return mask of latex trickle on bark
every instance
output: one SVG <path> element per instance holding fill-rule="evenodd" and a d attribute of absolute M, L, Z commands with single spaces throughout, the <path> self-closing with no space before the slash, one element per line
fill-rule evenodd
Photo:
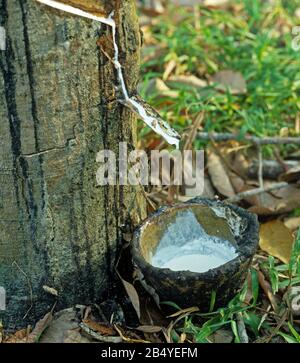
<path fill-rule="evenodd" d="M 79 16 L 94 20 L 112 27 L 112 32 L 114 51 L 113 63 L 117 71 L 118 79 L 122 93 L 122 100 L 119 101 L 134 112 L 152 129 L 166 140 L 170 145 L 175 145 L 178 150 L 179 146 L 180 136 L 175 130 L 171 128 L 169 124 L 162 119 L 159 115 L 150 105 L 146 103 L 137 96 L 130 97 L 127 90 L 123 74 L 122 67 L 119 61 L 119 50 L 116 39 L 116 23 L 113 18 L 114 14 L 113 11 L 108 17 L 97 15 L 62 2 L 51 0 L 36 0 L 41 3 L 57 9 L 63 11 Z"/>

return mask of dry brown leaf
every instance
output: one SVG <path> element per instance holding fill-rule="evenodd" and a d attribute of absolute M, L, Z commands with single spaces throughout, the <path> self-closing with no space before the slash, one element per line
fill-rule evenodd
<path fill-rule="evenodd" d="M 144 91 L 146 96 L 155 95 L 164 96 L 172 98 L 178 98 L 179 94 L 179 92 L 175 90 L 171 90 L 166 84 L 164 81 L 159 78 L 152 78 L 148 83 L 145 91 Z"/>
<path fill-rule="evenodd" d="M 230 150 L 232 150 L 229 155 L 229 160 L 231 167 L 232 165 L 233 170 L 237 171 L 246 178 L 248 176 L 249 162 L 248 158 L 245 156 L 247 155 L 245 149 L 244 145 L 242 145 L 236 144 L 234 148 Z M 254 176 L 257 176 L 257 172 L 256 175 Z M 245 146 L 248 147 L 248 145 Z"/>
<path fill-rule="evenodd" d="M 277 311 L 278 307 L 277 300 L 275 296 L 273 295 L 270 283 L 266 280 L 262 272 L 261 271 L 257 271 L 259 284 L 263 290 L 266 296 L 269 300 L 272 306 L 274 311 Z"/>
<path fill-rule="evenodd" d="M 126 336 L 125 335 L 120 327 L 116 325 L 114 325 L 115 329 L 118 333 L 122 340 L 128 343 L 150 343 L 150 342 L 145 340 L 133 338 Z"/>
<path fill-rule="evenodd" d="M 81 318 L 81 314 L 78 314 L 77 308 L 66 308 L 68 309 L 61 310 L 56 313 L 55 314 L 53 319 L 47 328 L 43 333 L 39 341 L 41 343 L 63 343 L 65 336 L 66 338 L 67 331 L 75 330 L 79 328 L 79 322 Z"/>
<path fill-rule="evenodd" d="M 163 74 L 163 77 L 162 77 L 164 81 L 166 81 L 177 66 L 177 64 L 175 60 L 173 59 L 174 60 L 170 60 L 165 66 L 165 70 Z"/>
<path fill-rule="evenodd" d="M 210 177 L 213 184 L 216 189 L 223 195 L 227 197 L 232 197 L 236 194 L 229 177 L 228 172 L 226 167 L 219 156 L 212 151 L 207 152 L 208 159 L 207 166 Z"/>
<path fill-rule="evenodd" d="M 94 339 L 101 342 L 106 343 L 120 343 L 122 342 L 122 338 L 119 336 L 112 336 L 102 335 L 92 329 L 84 323 L 80 323 L 79 325 L 82 331 L 89 336 Z"/>
<path fill-rule="evenodd" d="M 206 85 L 208 85 L 206 81 L 199 78 L 193 75 L 180 75 L 176 76 L 172 76 L 168 79 L 167 84 L 171 87 L 177 88 L 176 87 L 176 85 L 181 85 L 193 88 L 200 89 L 201 89 L 208 86 Z"/>
<path fill-rule="evenodd" d="M 283 263 L 288 263 L 290 258 L 294 240 L 293 236 L 291 232 L 284 224 L 284 223 L 278 220 L 274 220 L 269 222 L 262 224 L 260 228 L 260 243 L 259 241 L 260 248 L 269 254 L 280 259 Z"/>
<path fill-rule="evenodd" d="M 252 205 L 249 210 L 259 215 L 273 215 L 290 212 L 295 209 L 300 207 L 300 188 L 298 188 L 294 185 L 289 185 L 288 187 L 277 190 L 272 191 L 272 193 L 263 193 L 246 199 L 248 203 Z M 274 184 L 274 182 L 264 181 L 264 186 L 269 187 Z"/>
<path fill-rule="evenodd" d="M 290 169 L 285 173 L 281 175 L 279 179 L 282 181 L 291 182 L 298 182 L 296 181 L 300 180 L 300 165 L 296 165 L 298 166 L 293 167 Z"/>
<path fill-rule="evenodd" d="M 90 319 L 87 319 L 83 320 L 83 323 L 89 327 L 91 329 L 99 333 L 104 336 L 107 335 L 111 336 L 116 335 L 116 333 L 114 329 L 109 326 L 102 324 L 96 322 Z"/>
<path fill-rule="evenodd" d="M 26 343 L 27 339 L 28 331 L 28 329 L 23 329 L 14 333 L 14 334 L 9 336 L 5 338 L 3 342 L 6 343 Z"/>
<path fill-rule="evenodd" d="M 65 332 L 65 336 L 63 340 L 63 343 L 91 343 L 91 339 L 90 341 L 87 337 L 84 337 L 79 331 L 75 330 L 69 330 Z"/>
<path fill-rule="evenodd" d="M 37 343 L 43 333 L 49 325 L 51 322 L 53 318 L 52 312 L 49 312 L 37 323 L 34 329 L 29 335 L 27 341 L 29 343 Z"/>
<path fill-rule="evenodd" d="M 247 186 L 245 182 L 240 176 L 235 173 L 231 171 L 228 171 L 228 174 L 231 184 L 233 187 L 235 191 L 235 193 L 239 193 L 245 191 L 247 188 Z"/>
<path fill-rule="evenodd" d="M 286 218 L 284 221 L 285 226 L 291 231 L 293 232 L 297 230 L 300 226 L 300 216 L 298 217 L 294 217 Z"/>
<path fill-rule="evenodd" d="M 225 70 L 223 71 L 217 72 L 211 79 L 212 83 L 216 83 L 216 89 L 220 91 L 227 92 L 227 88 L 232 94 L 245 94 L 247 91 L 247 87 L 246 82 L 243 76 L 240 72 L 236 72 L 229 70 Z"/>
<path fill-rule="evenodd" d="M 244 299 L 243 302 L 248 305 L 252 299 L 253 297 L 252 281 L 251 274 L 252 273 L 248 272 L 247 279 L 247 291 Z"/>
<path fill-rule="evenodd" d="M 138 294 L 134 286 L 125 280 L 118 274 L 122 282 L 127 294 L 130 299 L 133 306 L 136 312 L 139 319 L 140 319 L 141 315 L 140 308 L 140 302 Z"/>

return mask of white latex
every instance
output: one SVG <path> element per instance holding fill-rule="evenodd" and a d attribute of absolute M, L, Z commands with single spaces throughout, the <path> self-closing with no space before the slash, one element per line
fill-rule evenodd
<path fill-rule="evenodd" d="M 38 2 L 63 11 L 79 16 L 100 22 L 109 26 L 112 28 L 113 41 L 114 47 L 114 56 L 113 60 L 118 76 L 122 91 L 124 104 L 128 106 L 132 110 L 151 128 L 158 134 L 164 138 L 170 145 L 175 145 L 178 150 L 179 146 L 179 136 L 176 131 L 171 128 L 168 123 L 160 119 L 157 119 L 150 114 L 142 104 L 129 96 L 126 86 L 122 70 L 122 67 L 119 61 L 119 49 L 116 40 L 116 24 L 113 18 L 114 12 L 108 18 L 100 17 L 79 9 L 75 7 L 52 0 L 37 0 Z"/>
<path fill-rule="evenodd" d="M 237 257 L 237 253 L 234 247 L 229 241 L 207 234 L 202 226 L 198 222 L 192 211 L 185 211 L 178 214 L 174 222 L 168 228 L 159 243 L 151 262 L 153 266 L 161 268 L 169 268 L 175 271 L 182 271 L 186 270 L 194 272 L 204 272 L 222 265 Z"/>

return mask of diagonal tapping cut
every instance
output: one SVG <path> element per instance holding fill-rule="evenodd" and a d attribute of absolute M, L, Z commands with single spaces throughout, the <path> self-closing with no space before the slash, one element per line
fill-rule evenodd
<path fill-rule="evenodd" d="M 177 149 L 179 148 L 180 136 L 167 122 L 163 120 L 155 110 L 138 96 L 134 96 L 130 97 L 127 90 L 121 65 L 119 59 L 119 48 L 117 44 L 116 35 L 117 31 L 116 27 L 116 23 L 114 19 L 114 11 L 107 17 L 96 15 L 67 4 L 53 0 L 36 0 L 41 3 L 57 9 L 63 11 L 79 16 L 94 20 L 107 25 L 111 27 L 113 40 L 114 52 L 113 63 L 117 73 L 122 93 L 123 98 L 119 101 L 135 113 L 152 129 L 166 140 L 170 145 L 175 145 Z"/>

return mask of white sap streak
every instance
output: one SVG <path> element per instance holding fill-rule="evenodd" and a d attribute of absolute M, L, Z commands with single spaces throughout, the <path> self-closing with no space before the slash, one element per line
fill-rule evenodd
<path fill-rule="evenodd" d="M 129 107 L 133 111 L 140 116 L 142 120 L 158 134 L 162 136 L 169 144 L 174 145 L 179 149 L 179 140 L 180 138 L 176 131 L 171 128 L 168 123 L 162 120 L 159 120 L 149 114 L 144 106 L 129 96 L 126 86 L 122 70 L 122 67 L 119 61 L 119 50 L 116 38 L 116 24 L 113 18 L 114 12 L 111 13 L 108 18 L 100 17 L 81 10 L 72 6 L 68 5 L 52 0 L 37 0 L 38 2 L 63 11 L 76 15 L 94 20 L 108 25 L 112 28 L 112 32 L 114 49 L 114 55 L 113 62 L 117 72 L 121 87 L 124 99 L 122 103 Z"/>
<path fill-rule="evenodd" d="M 113 39 L 114 51 L 114 64 L 116 69 L 118 73 L 118 76 L 121 86 L 124 99 L 125 102 L 128 102 L 129 98 L 129 97 L 124 79 L 122 69 L 122 67 L 119 61 L 119 51 L 116 38 L 116 24 L 114 20 L 112 18 L 114 14 L 114 12 L 112 12 L 109 17 L 109 20 L 112 21 L 112 26 L 111 24 L 112 30 Z"/>
<path fill-rule="evenodd" d="M 101 22 L 110 26 L 113 26 L 114 21 L 112 19 L 100 17 L 81 10 L 77 8 L 52 0 L 36 0 L 41 3 L 57 9 L 60 10 L 76 15 L 94 20 Z"/>
<path fill-rule="evenodd" d="M 169 125 L 169 124 L 162 120 L 159 120 L 148 114 L 147 111 L 144 106 L 139 103 L 130 97 L 127 102 L 130 104 L 135 111 L 149 127 L 151 127 L 156 133 L 160 135 L 171 145 L 175 145 L 177 150 L 178 148 L 179 150 L 179 136 Z M 164 129 L 160 126 L 163 121 L 163 125 Z"/>

